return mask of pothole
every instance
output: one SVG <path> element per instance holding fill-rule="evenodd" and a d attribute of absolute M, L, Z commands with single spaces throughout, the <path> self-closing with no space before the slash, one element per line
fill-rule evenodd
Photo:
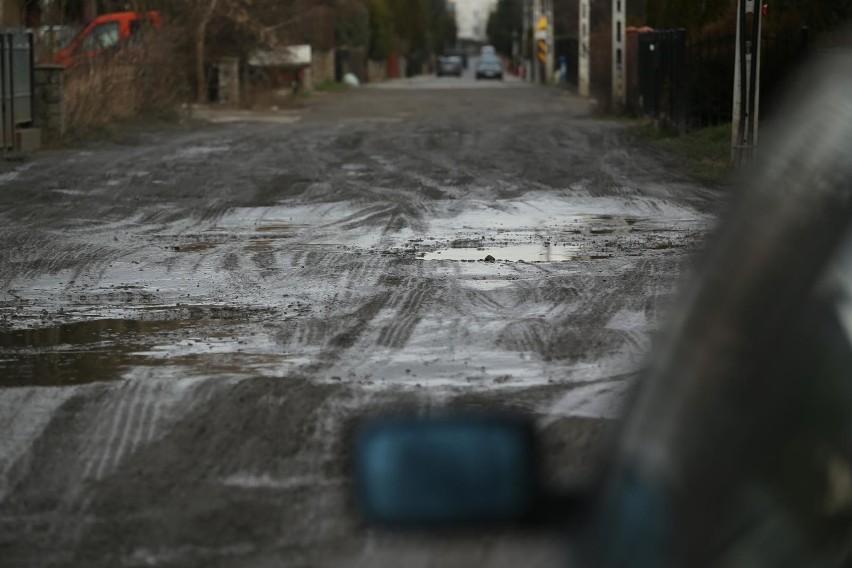
<path fill-rule="evenodd" d="M 66 386 L 121 379 L 129 368 L 138 366 L 159 367 L 183 365 L 209 372 L 214 369 L 245 369 L 261 363 L 257 359 L 269 355 L 268 349 L 256 350 L 247 345 L 248 341 L 240 338 L 240 330 L 235 322 L 224 320 L 155 320 L 102 319 L 35 329 L 0 332 L 0 387 L 29 386 Z"/>
<path fill-rule="evenodd" d="M 421 259 L 429 261 L 439 260 L 462 261 L 482 261 L 493 258 L 496 262 L 552 262 L 590 260 L 609 258 L 609 255 L 595 254 L 587 248 L 581 246 L 552 243 L 548 245 L 542 244 L 525 244 L 469 248 L 453 247 L 436 250 L 424 253 Z"/>

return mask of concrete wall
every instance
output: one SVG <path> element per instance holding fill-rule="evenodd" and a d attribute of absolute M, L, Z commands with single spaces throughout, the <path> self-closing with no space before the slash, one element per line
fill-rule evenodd
<path fill-rule="evenodd" d="M 35 66 L 34 79 L 34 91 L 35 105 L 34 112 L 35 126 L 41 129 L 45 140 L 48 141 L 57 139 L 63 136 L 66 131 L 64 101 L 64 67 L 55 65 Z"/>

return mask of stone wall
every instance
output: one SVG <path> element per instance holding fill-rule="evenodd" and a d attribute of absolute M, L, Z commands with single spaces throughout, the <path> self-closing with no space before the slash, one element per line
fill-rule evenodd
<path fill-rule="evenodd" d="M 64 103 L 64 76 L 65 70 L 62 66 L 52 65 L 41 65 L 34 68 L 34 94 L 35 104 L 34 113 L 35 125 L 42 130 L 45 140 L 51 140 L 59 138 L 65 135 L 66 125 Z"/>
<path fill-rule="evenodd" d="M 239 59 L 235 57 L 224 57 L 219 60 L 218 67 L 218 96 L 220 104 L 236 107 L 240 105 L 240 68 Z"/>
<path fill-rule="evenodd" d="M 312 60 L 310 70 L 310 77 L 311 83 L 315 86 L 326 82 L 335 80 L 335 55 L 334 50 L 326 50 L 312 49 Z"/>
<path fill-rule="evenodd" d="M 380 61 L 368 60 L 367 66 L 368 82 L 379 82 L 384 81 L 387 77 L 387 66 L 386 61 Z"/>

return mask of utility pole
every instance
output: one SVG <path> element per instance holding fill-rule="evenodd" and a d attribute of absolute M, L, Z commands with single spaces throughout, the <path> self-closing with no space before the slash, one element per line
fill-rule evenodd
<path fill-rule="evenodd" d="M 613 109 L 617 112 L 622 111 L 626 105 L 625 44 L 626 0 L 613 0 L 612 11 L 612 101 Z"/>
<path fill-rule="evenodd" d="M 542 81 L 541 63 L 539 55 L 539 50 L 538 46 L 541 39 L 541 31 L 539 28 L 542 16 L 542 0 L 533 0 L 532 17 L 532 23 L 534 27 L 534 45 L 532 57 L 533 79 L 535 83 L 541 83 Z"/>
<path fill-rule="evenodd" d="M 522 4 L 523 13 L 521 58 L 523 63 L 524 73 L 523 80 L 531 80 L 532 76 L 530 66 L 530 61 L 527 57 L 530 52 L 529 45 L 529 38 L 531 34 L 532 25 L 531 20 L 531 6 L 529 1 L 525 0 Z"/>
<path fill-rule="evenodd" d="M 736 49 L 732 116 L 732 149 L 731 158 L 734 166 L 738 167 L 751 162 L 758 140 L 759 98 L 761 35 L 763 7 L 755 0 L 738 0 Z M 752 15 L 750 25 L 748 19 L 748 15 Z"/>
<path fill-rule="evenodd" d="M 553 4 L 553 0 L 545 0 L 545 16 L 547 19 L 547 52 L 545 76 L 545 82 L 552 82 L 555 66 L 555 40 L 554 27 Z"/>
<path fill-rule="evenodd" d="M 537 12 L 534 16 L 535 26 L 535 34 L 534 32 L 536 54 L 535 59 L 535 65 L 537 72 L 536 79 L 538 83 L 547 84 L 551 79 L 551 71 L 554 61 L 553 57 L 554 47 L 553 33 L 552 0 L 534 0 Z"/>
<path fill-rule="evenodd" d="M 579 95 L 583 97 L 588 97 L 590 92 L 589 83 L 590 85 L 590 0 L 580 0 L 579 21 L 579 37 L 578 46 L 579 58 L 578 67 Z"/>
<path fill-rule="evenodd" d="M 84 0 L 83 7 L 83 14 L 84 18 L 87 22 L 92 20 L 97 17 L 97 0 Z"/>

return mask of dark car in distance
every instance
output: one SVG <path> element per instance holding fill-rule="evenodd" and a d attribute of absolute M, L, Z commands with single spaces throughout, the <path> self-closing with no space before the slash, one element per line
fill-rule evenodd
<path fill-rule="evenodd" d="M 495 56 L 483 56 L 478 61 L 475 68 L 475 75 L 477 80 L 482 79 L 494 79 L 503 80 L 503 66 L 501 60 Z"/>
<path fill-rule="evenodd" d="M 447 75 L 453 75 L 461 78 L 463 71 L 463 62 L 461 57 L 453 55 L 448 56 L 443 56 L 438 58 L 437 72 L 437 76 L 440 77 Z"/>

